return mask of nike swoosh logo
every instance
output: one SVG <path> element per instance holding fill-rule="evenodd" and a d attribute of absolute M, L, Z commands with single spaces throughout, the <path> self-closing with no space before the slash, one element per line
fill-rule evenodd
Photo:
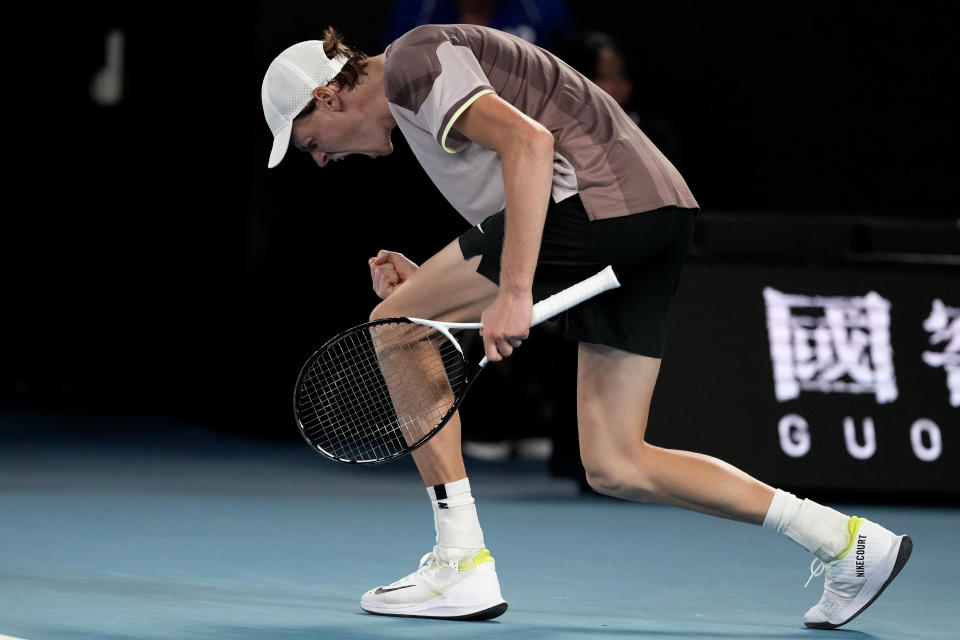
<path fill-rule="evenodd" d="M 400 587 L 390 588 L 385 588 L 381 587 L 376 589 L 374 593 L 377 595 L 380 595 L 389 592 L 411 587 L 415 586 L 417 585 L 405 585 Z"/>
<path fill-rule="evenodd" d="M 481 233 L 485 233 L 484 232 L 481 225 L 483 223 L 479 224 L 478 223 L 477 227 L 480 231 Z"/>

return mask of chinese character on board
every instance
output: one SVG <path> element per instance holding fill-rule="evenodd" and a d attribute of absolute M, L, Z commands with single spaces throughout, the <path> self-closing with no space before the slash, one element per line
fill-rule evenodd
<path fill-rule="evenodd" d="M 941 367 L 945 369 L 947 376 L 947 386 L 949 391 L 951 407 L 960 407 L 960 308 L 946 306 L 940 299 L 933 300 L 930 316 L 923 323 L 924 330 L 931 334 L 929 340 L 931 345 L 938 345 L 945 342 L 942 351 L 925 351 L 922 355 L 923 362 L 932 367 Z"/>
<path fill-rule="evenodd" d="M 787 294 L 768 287 L 764 291 L 771 358 L 773 366 L 776 398 L 780 403 L 798 397 L 801 391 L 814 391 L 830 393 L 874 394 L 878 403 L 883 404 L 895 401 L 898 393 L 893 364 L 893 353 L 890 341 L 890 302 L 873 291 L 862 297 L 830 297 Z"/>

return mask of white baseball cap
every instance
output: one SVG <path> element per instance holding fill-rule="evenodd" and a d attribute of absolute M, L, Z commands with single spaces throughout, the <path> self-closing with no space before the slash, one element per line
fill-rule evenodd
<path fill-rule="evenodd" d="M 322 41 L 312 40 L 298 43 L 286 49 L 272 61 L 265 74 L 261 93 L 264 116 L 274 137 L 274 141 L 268 163 L 268 169 L 277 166 L 283 158 L 288 148 L 294 119 L 310 102 L 315 87 L 327 85 L 337 75 L 349 59 L 342 55 L 330 60 L 325 53 Z"/>

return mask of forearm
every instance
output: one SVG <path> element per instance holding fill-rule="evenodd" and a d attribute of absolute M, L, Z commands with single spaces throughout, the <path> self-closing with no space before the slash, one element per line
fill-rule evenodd
<path fill-rule="evenodd" d="M 501 259 L 500 290 L 510 293 L 530 294 L 552 186 L 553 166 L 553 137 L 545 131 L 525 139 L 519 139 L 501 154 L 502 168 L 506 199 L 505 234 Z"/>

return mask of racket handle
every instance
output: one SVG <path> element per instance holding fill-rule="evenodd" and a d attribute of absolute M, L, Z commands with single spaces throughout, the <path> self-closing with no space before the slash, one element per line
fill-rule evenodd
<path fill-rule="evenodd" d="M 619 287 L 620 283 L 610 265 L 600 272 L 535 304 L 533 310 L 531 326 L 539 324 L 605 291 Z"/>

